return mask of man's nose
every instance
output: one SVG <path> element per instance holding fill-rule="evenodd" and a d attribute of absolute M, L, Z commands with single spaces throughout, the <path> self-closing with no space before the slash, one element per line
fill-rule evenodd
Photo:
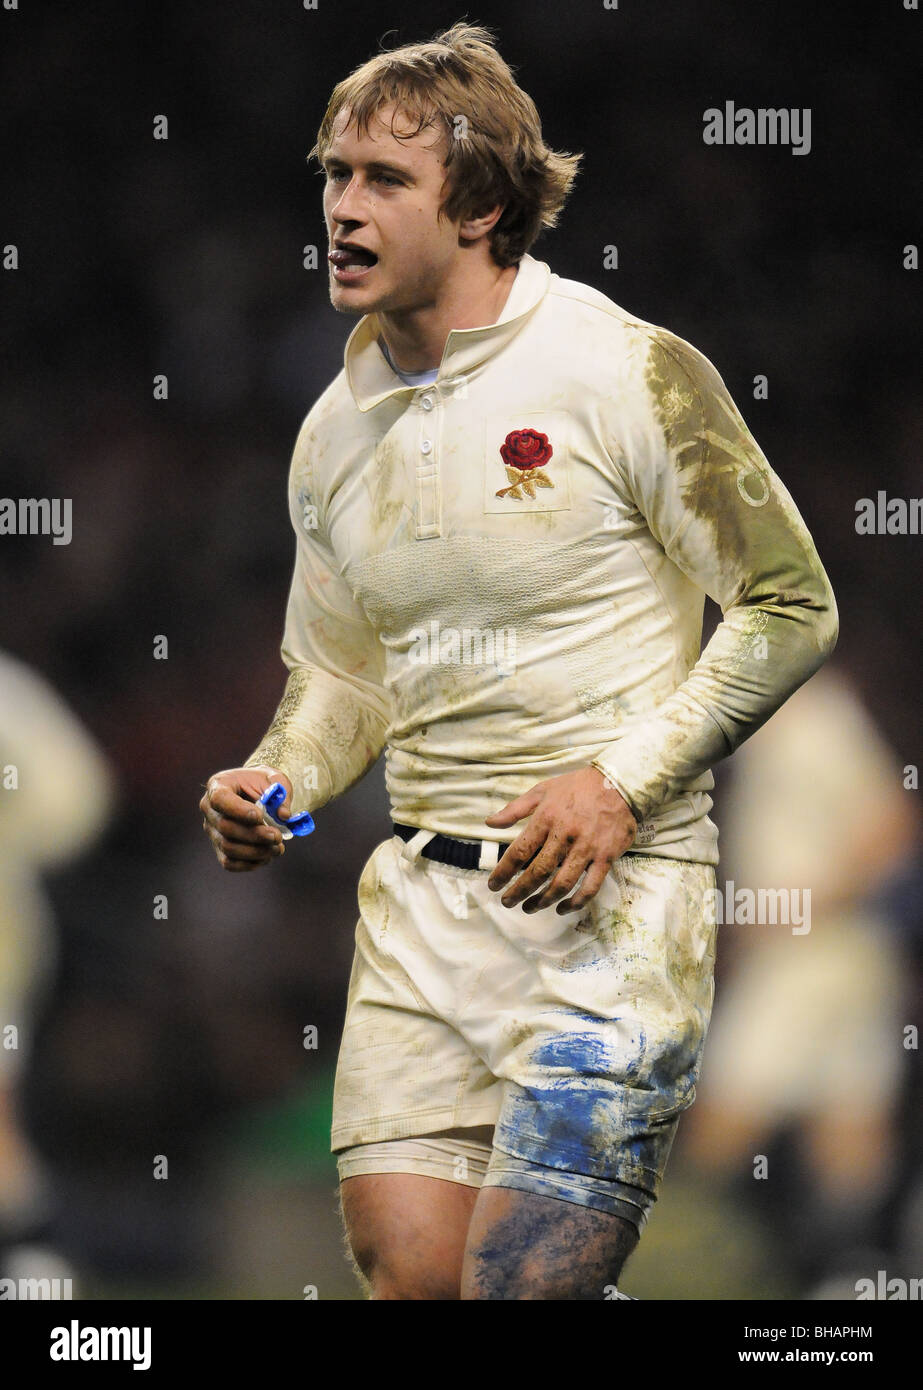
<path fill-rule="evenodd" d="M 354 222 L 360 222 L 364 220 L 364 195 L 353 177 L 343 190 L 331 211 L 331 216 L 336 223 Z"/>

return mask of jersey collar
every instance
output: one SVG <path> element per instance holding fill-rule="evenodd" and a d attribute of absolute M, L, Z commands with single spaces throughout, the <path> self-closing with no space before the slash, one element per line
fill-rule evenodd
<path fill-rule="evenodd" d="M 465 376 L 503 347 L 522 328 L 522 320 L 533 311 L 544 298 L 550 282 L 551 272 L 548 265 L 525 254 L 520 261 L 515 279 L 498 321 L 494 324 L 475 328 L 453 330 L 449 333 L 435 384 Z M 395 374 L 385 359 L 377 342 L 381 329 L 377 316 L 373 313 L 362 317 L 348 338 L 344 354 L 345 372 L 350 389 L 360 411 L 368 411 L 389 397 L 414 392 L 420 388 L 405 384 Z"/>

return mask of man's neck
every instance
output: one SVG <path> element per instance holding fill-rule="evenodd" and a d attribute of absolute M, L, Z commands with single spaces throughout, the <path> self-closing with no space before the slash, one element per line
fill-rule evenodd
<path fill-rule="evenodd" d="M 503 311 L 517 273 L 517 266 L 503 268 L 496 266 L 473 285 L 469 281 L 449 286 L 432 305 L 405 313 L 383 311 L 378 314 L 381 330 L 393 363 L 402 371 L 413 373 L 434 369 L 440 365 L 448 335 L 452 330 L 481 327 L 496 323 Z"/>

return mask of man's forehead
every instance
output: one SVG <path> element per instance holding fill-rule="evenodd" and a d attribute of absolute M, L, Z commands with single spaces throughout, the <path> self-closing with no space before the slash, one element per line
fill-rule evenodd
<path fill-rule="evenodd" d="M 419 118 L 391 104 L 384 104 L 371 114 L 365 129 L 358 131 L 353 111 L 346 105 L 335 118 L 328 155 L 335 149 L 339 152 L 347 147 L 354 148 L 366 143 L 375 147 L 375 157 L 384 158 L 385 152 L 393 156 L 401 152 L 412 159 L 423 158 L 433 155 L 438 159 L 443 135 L 436 122 L 419 130 Z"/>

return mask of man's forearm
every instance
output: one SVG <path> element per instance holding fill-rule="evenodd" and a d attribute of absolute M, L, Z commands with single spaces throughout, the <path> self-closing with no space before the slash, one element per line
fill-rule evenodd
<path fill-rule="evenodd" d="M 651 716 L 604 750 L 593 762 L 622 795 L 638 819 L 645 819 L 732 751 L 770 717 L 792 693 L 816 671 L 833 649 L 838 632 L 837 609 L 825 577 L 810 599 L 784 605 L 779 602 L 736 606 L 728 611 L 689 677 Z"/>
<path fill-rule="evenodd" d="M 245 762 L 246 767 L 268 766 L 284 773 L 293 785 L 292 813 L 317 810 L 359 780 L 375 764 L 384 747 L 387 722 L 378 710 L 371 707 L 353 685 L 316 667 L 297 667 L 290 672 L 283 696 L 270 726 L 256 750 Z"/>

